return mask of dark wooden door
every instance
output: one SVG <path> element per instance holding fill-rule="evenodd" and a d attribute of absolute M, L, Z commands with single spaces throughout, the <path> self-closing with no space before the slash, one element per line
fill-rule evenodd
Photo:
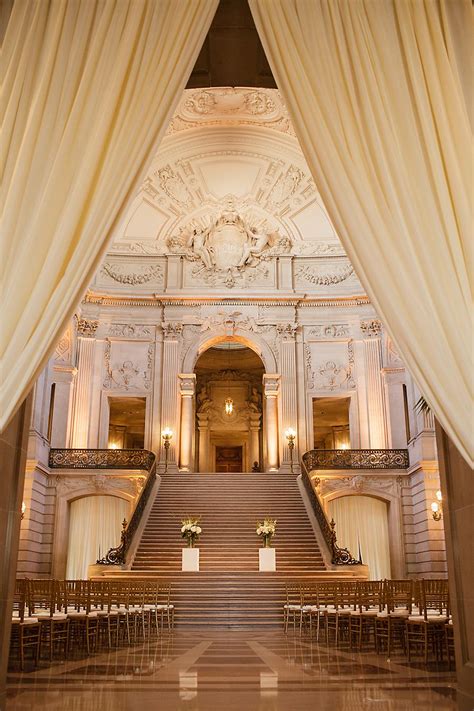
<path fill-rule="evenodd" d="M 216 446 L 216 472 L 236 472 L 234 473 L 242 472 L 242 446 Z"/>

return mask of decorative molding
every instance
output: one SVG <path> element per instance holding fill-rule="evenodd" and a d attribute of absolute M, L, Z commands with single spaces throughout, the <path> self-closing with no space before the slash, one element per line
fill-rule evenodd
<path fill-rule="evenodd" d="M 298 265 L 295 270 L 295 281 L 308 282 L 315 285 L 320 285 L 327 286 L 337 284 L 342 282 L 349 278 L 354 272 L 353 266 L 349 264 L 332 272 L 327 272 L 325 273 L 305 265 Z"/>
<path fill-rule="evenodd" d="M 53 469 L 115 469 L 138 470 L 149 470 L 155 460 L 155 456 L 152 452 L 145 450 L 123 449 L 67 449 L 51 448 L 49 456 L 49 467 Z"/>
<path fill-rule="evenodd" d="M 295 339 L 297 330 L 299 325 L 295 323 L 287 323 L 283 324 L 279 322 L 276 326 L 276 333 L 280 336 L 281 340 L 288 341 L 292 341 Z"/>
<path fill-rule="evenodd" d="M 114 264 L 110 262 L 105 262 L 101 268 L 101 272 L 120 284 L 137 285 L 145 284 L 152 280 L 161 283 L 164 281 L 164 274 L 162 266 L 157 264 L 153 265 L 135 265 L 136 272 L 126 271 L 126 266 L 122 264 Z"/>
<path fill-rule="evenodd" d="M 154 355 L 154 344 L 149 344 L 147 351 L 147 362 L 145 370 L 138 364 L 129 359 L 122 362 L 116 367 L 112 367 L 111 362 L 111 342 L 107 340 L 104 352 L 104 359 L 106 375 L 102 385 L 106 389 L 114 389 L 127 391 L 140 390 L 151 390 Z"/>
<path fill-rule="evenodd" d="M 361 330 L 365 337 L 377 337 L 381 335 L 382 329 L 382 322 L 378 319 L 371 319 L 373 320 L 361 321 L 360 326 Z"/>
<path fill-rule="evenodd" d="M 153 337 L 153 333 L 154 327 L 142 324 L 124 323 L 118 323 L 114 324 L 111 324 L 108 331 L 108 336 L 117 337 L 128 339 L 148 339 Z"/>
<path fill-rule="evenodd" d="M 409 465 L 408 451 L 404 449 L 340 449 L 338 450 L 310 450 L 303 455 L 303 461 L 308 472 L 321 470 L 336 469 L 407 469 Z"/>
<path fill-rule="evenodd" d="M 350 336 L 350 326 L 346 323 L 334 323 L 330 324 L 319 324 L 312 328 L 308 332 L 308 336 L 312 336 L 323 339 L 332 338 L 345 338 Z"/>
<path fill-rule="evenodd" d="M 353 343 L 352 339 L 347 342 L 347 365 L 331 359 L 321 363 L 313 370 L 311 349 L 309 344 L 304 343 L 304 355 L 305 369 L 308 389 L 325 390 L 333 391 L 340 389 L 354 389 L 356 385 L 353 378 L 353 374 L 355 362 Z"/>
<path fill-rule="evenodd" d="M 208 330 L 224 329 L 226 335 L 233 336 L 236 330 L 250 331 L 258 334 L 268 332 L 276 328 L 272 325 L 264 324 L 259 324 L 254 317 L 242 317 L 242 312 L 237 311 L 231 312 L 218 312 L 217 314 L 209 316 L 203 320 L 200 326 L 200 331 L 204 332 Z"/>
<path fill-rule="evenodd" d="M 319 489 L 322 496 L 326 496 L 332 493 L 340 491 L 347 491 L 353 493 L 362 494 L 368 491 L 376 491 L 381 494 L 394 495 L 398 495 L 399 487 L 398 480 L 400 476 L 379 477 L 368 474 L 358 474 L 351 477 L 330 478 L 320 477 Z"/>
<path fill-rule="evenodd" d="M 160 187 L 168 196 L 172 200 L 189 209 L 194 206 L 193 198 L 186 185 L 180 175 L 175 172 L 170 165 L 166 165 L 158 170 L 153 174 L 157 179 Z"/>
<path fill-rule="evenodd" d="M 70 363 L 72 360 L 72 338 L 71 329 L 68 327 L 58 342 L 55 350 L 53 358 L 58 363 Z"/>

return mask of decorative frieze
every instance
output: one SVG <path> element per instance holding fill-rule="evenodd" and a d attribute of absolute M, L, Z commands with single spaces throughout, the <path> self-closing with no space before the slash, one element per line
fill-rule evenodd
<path fill-rule="evenodd" d="M 154 337 L 154 328 L 151 326 L 141 324 L 125 323 L 119 323 L 115 324 L 111 324 L 108 331 L 109 336 L 125 338 L 126 339 L 148 339 Z"/>
<path fill-rule="evenodd" d="M 164 281 L 164 275 L 163 268 L 160 264 L 147 265 L 139 264 L 134 266 L 134 271 L 131 271 L 126 265 L 118 263 L 106 262 L 101 266 L 101 273 L 109 277 L 113 280 L 123 285 L 131 285 L 133 286 L 142 285 L 151 281 L 162 284 Z"/>
<path fill-rule="evenodd" d="M 140 360 L 133 360 L 129 358 L 125 360 L 116 360 L 112 361 L 111 357 L 112 343 L 108 340 L 106 344 L 104 352 L 105 376 L 103 383 L 104 389 L 125 390 L 123 391 L 151 389 L 154 355 L 154 344 L 149 344 L 146 353 L 146 364 L 144 368 L 143 353 L 137 354 Z"/>
<path fill-rule="evenodd" d="M 354 274 L 354 270 L 352 265 L 348 264 L 342 267 L 336 268 L 331 271 L 323 271 L 319 268 L 312 267 L 305 265 L 298 265 L 295 269 L 295 279 L 296 283 L 309 283 L 320 286 L 328 286 L 338 284 L 344 281 Z"/>
<path fill-rule="evenodd" d="M 324 339 L 333 338 L 345 338 L 350 336 L 350 326 L 346 323 L 333 323 L 329 324 L 320 324 L 316 325 L 309 330 L 308 331 L 308 336 Z"/>

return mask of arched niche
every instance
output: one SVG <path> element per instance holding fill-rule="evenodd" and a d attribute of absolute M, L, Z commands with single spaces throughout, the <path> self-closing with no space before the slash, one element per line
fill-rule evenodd
<path fill-rule="evenodd" d="M 248 332 L 236 328 L 234 333 L 231 335 L 226 334 L 222 328 L 216 334 L 204 334 L 198 339 L 190 345 L 184 357 L 182 369 L 184 373 L 193 373 L 197 362 L 199 358 L 205 351 L 219 343 L 226 341 L 233 341 L 241 343 L 255 352 L 261 359 L 264 367 L 265 373 L 270 374 L 277 373 L 277 364 L 275 356 L 268 343 L 259 334 L 253 333 L 250 338 Z"/>

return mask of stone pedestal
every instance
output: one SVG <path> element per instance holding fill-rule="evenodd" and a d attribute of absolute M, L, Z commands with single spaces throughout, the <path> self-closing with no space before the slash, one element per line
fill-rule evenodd
<path fill-rule="evenodd" d="M 182 551 L 182 572 L 199 572 L 199 548 L 183 548 Z"/>
<path fill-rule="evenodd" d="M 273 548 L 259 548 L 259 572 L 276 572 L 276 550 Z"/>

